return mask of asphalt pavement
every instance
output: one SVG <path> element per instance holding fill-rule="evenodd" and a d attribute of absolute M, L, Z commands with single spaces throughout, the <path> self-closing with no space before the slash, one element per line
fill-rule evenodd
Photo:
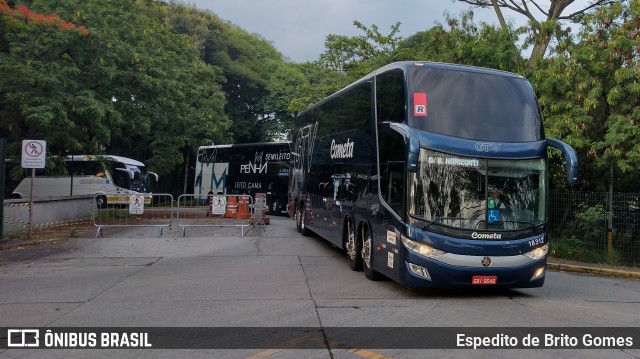
<path fill-rule="evenodd" d="M 62 228 L 57 231 L 48 231 L 44 238 L 38 238 L 37 234 L 34 239 L 8 238 L 0 239 L 0 252 L 20 249 L 27 250 L 33 247 L 54 246 L 61 242 L 71 238 L 70 233 L 75 237 L 92 237 L 96 235 L 97 231 L 97 227 L 87 224 L 72 228 Z M 623 278 L 629 278 L 640 279 L 640 267 L 614 266 L 601 263 L 587 263 L 568 260 L 560 258 L 548 257 L 547 269 L 555 271 L 581 273 L 593 275 Z M 274 236 L 274 227 L 279 226 L 286 225 L 287 221 L 275 221 L 269 228 L 270 236 Z M 248 235 L 254 236 L 260 235 L 259 230 L 254 229 Z M 228 232 L 230 228 L 221 228 L 220 231 Z M 118 235 L 117 231 L 106 235 Z M 173 234 L 166 234 L 166 236 L 177 235 L 178 231 Z"/>

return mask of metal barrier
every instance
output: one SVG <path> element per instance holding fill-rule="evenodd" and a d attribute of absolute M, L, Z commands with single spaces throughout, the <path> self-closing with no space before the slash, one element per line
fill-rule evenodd
<path fill-rule="evenodd" d="M 206 196 L 190 194 L 183 194 L 178 197 L 178 201 L 175 222 L 178 226 L 182 228 L 182 235 L 186 237 L 186 227 L 239 227 L 243 238 L 251 229 L 255 228 L 255 209 L 253 197 L 246 195 L 233 195 L 211 194 Z M 262 214 L 264 210 L 261 209 L 256 212 Z"/>
<path fill-rule="evenodd" d="M 174 216 L 173 200 L 173 196 L 169 194 L 154 194 L 150 197 L 149 195 L 130 195 L 128 204 L 108 204 L 99 206 L 98 195 L 93 197 L 92 218 L 94 226 L 98 227 L 96 237 L 101 236 L 103 227 L 157 227 L 160 231 L 160 237 L 163 233 L 163 228 L 170 227 Z"/>

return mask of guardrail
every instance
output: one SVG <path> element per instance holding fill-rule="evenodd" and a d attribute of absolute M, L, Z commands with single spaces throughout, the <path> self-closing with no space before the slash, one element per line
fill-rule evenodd
<path fill-rule="evenodd" d="M 178 198 L 175 222 L 182 230 L 183 237 L 186 236 L 186 229 L 189 227 L 239 227 L 243 238 L 252 228 L 258 230 L 258 226 L 265 224 L 262 218 L 266 209 L 264 199 L 259 196 L 259 202 L 254 203 L 254 197 L 247 195 L 210 195 L 206 196 L 190 194 L 182 194 Z"/>
<path fill-rule="evenodd" d="M 153 194 L 150 199 L 148 195 L 134 195 L 129 197 L 129 204 L 111 204 L 107 203 L 106 206 L 97 206 L 100 195 L 93 196 L 92 216 L 91 216 L 94 226 L 98 227 L 96 237 L 103 235 L 103 228 L 108 227 L 157 227 L 160 231 L 160 236 L 162 236 L 164 228 L 170 228 L 174 215 L 173 196 L 169 194 Z"/>

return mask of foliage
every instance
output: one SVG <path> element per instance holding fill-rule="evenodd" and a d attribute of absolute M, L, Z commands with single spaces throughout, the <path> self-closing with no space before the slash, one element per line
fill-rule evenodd
<path fill-rule="evenodd" d="M 394 60 L 423 60 L 471 65 L 498 69 L 515 72 L 522 72 L 525 64 L 520 52 L 516 45 L 518 32 L 510 27 L 501 29 L 482 22 L 478 27 L 473 21 L 473 13 L 469 11 L 461 14 L 458 18 L 446 16 L 446 25 L 439 24 L 425 31 L 417 33 L 400 42 L 398 50 L 394 56 Z"/>
<path fill-rule="evenodd" d="M 561 27 L 562 14 L 546 21 L 516 29 L 504 22 L 499 28 L 485 23 L 476 24 L 470 11 L 455 17 L 447 15 L 442 23 L 402 39 L 399 35 L 399 21 L 384 34 L 376 25 L 353 24 L 361 33 L 355 37 L 333 34 L 326 37 L 325 51 L 317 61 L 300 64 L 290 63 L 268 41 L 218 18 L 214 13 L 172 1 L 146 0 L 52 0 L 0 0 L 0 131 L 8 140 L 8 156 L 18 159 L 22 138 L 46 139 L 49 154 L 107 153 L 135 158 L 144 161 L 165 180 L 155 191 L 182 193 L 186 187 L 197 147 L 204 144 L 270 141 L 285 138 L 292 131 L 295 114 L 373 70 L 396 60 L 423 60 L 456 63 L 495 68 L 519 73 L 530 79 L 539 98 L 547 136 L 562 139 L 574 147 L 580 156 L 580 189 L 601 190 L 611 183 L 628 186 L 625 190 L 637 191 L 637 174 L 640 167 L 640 73 L 638 69 L 640 42 L 640 0 L 591 2 L 598 5 L 596 12 L 581 12 L 579 33 Z M 550 53 L 532 68 L 522 56 L 521 36 L 538 45 L 541 34 L 554 36 Z M 552 177 L 563 183 L 562 160 L 558 152 L 549 152 Z M 472 0 L 480 5 L 490 5 L 488 0 Z"/>
<path fill-rule="evenodd" d="M 597 241 L 603 237 L 606 232 L 605 225 L 608 213 L 607 212 L 602 204 L 600 204 L 590 207 L 582 203 L 578 207 L 577 212 L 575 216 L 578 228 L 584 235 L 585 240 Z"/>
<path fill-rule="evenodd" d="M 358 21 L 354 21 L 354 26 L 361 30 L 365 34 L 351 37 L 332 34 L 327 36 L 325 43 L 326 50 L 320 57 L 319 64 L 326 69 L 335 71 L 347 74 L 352 81 L 392 61 L 392 57 L 398 45 L 400 39 L 397 35 L 401 24 L 398 22 L 391 26 L 390 33 L 386 35 L 381 34 L 376 24 L 368 27 Z"/>
<path fill-rule="evenodd" d="M 0 120 L 0 129 L 8 141 L 8 156 L 18 159 L 22 138 L 46 139 L 48 156 L 84 153 L 122 155 L 145 161 L 149 168 L 163 175 L 183 174 L 183 181 L 188 181 L 186 172 L 198 146 L 211 143 L 256 142 L 276 138 L 290 126 L 292 114 L 287 107 L 297 85 L 304 80 L 297 67 L 286 62 L 269 43 L 224 22 L 211 13 L 180 4 L 152 0 L 48 1 L 10 2 L 0 0 Z M 172 191 L 180 192 L 177 181 L 171 180 Z"/>
<path fill-rule="evenodd" d="M 564 139 L 576 149 L 580 156 L 580 169 L 583 188 L 603 190 L 614 178 L 607 176 L 612 166 L 623 173 L 631 172 L 640 166 L 640 91 L 638 66 L 640 43 L 640 1 L 635 0 L 628 3 L 621 3 L 601 9 L 593 15 L 584 15 L 582 29 L 576 40 L 567 35 L 560 42 L 555 56 L 540 63 L 539 68 L 532 73 L 531 78 L 538 93 L 542 110 L 545 115 L 548 135 Z"/>

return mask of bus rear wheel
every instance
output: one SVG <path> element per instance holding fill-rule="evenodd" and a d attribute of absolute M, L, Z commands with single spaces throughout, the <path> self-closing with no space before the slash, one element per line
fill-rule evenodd
<path fill-rule="evenodd" d="M 296 228 L 299 233 L 301 233 L 302 227 L 301 219 L 302 215 L 302 204 L 299 204 L 296 206 L 295 213 Z"/>
<path fill-rule="evenodd" d="M 311 234 L 310 230 L 307 228 L 306 219 L 306 208 L 302 208 L 301 212 L 300 225 L 300 233 L 304 236 L 310 236 Z"/>
<path fill-rule="evenodd" d="M 380 280 L 380 274 L 373 269 L 373 257 L 372 240 L 372 236 L 368 228 L 365 226 L 362 230 L 362 256 L 364 273 L 367 279 L 374 281 Z"/>
<path fill-rule="evenodd" d="M 355 271 L 359 271 L 363 269 L 363 263 L 361 254 L 362 250 L 361 244 L 356 238 L 356 234 L 354 228 L 353 222 L 349 219 L 347 219 L 346 222 L 344 234 L 345 248 L 346 250 L 348 263 L 350 268 Z"/>

